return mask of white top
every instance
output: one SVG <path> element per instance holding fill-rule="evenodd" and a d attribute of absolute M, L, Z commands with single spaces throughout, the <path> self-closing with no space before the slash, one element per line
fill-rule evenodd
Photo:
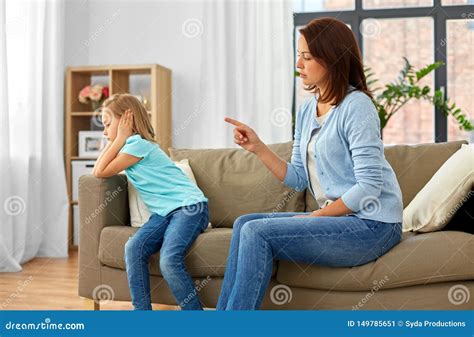
<path fill-rule="evenodd" d="M 314 151 L 317 138 L 320 131 L 324 125 L 325 121 L 329 115 L 333 110 L 332 106 L 327 113 L 320 117 L 316 116 L 315 118 L 321 126 L 321 127 L 314 130 L 312 134 L 308 145 L 307 154 L 307 164 L 309 175 L 309 183 L 315 195 L 316 200 L 320 208 L 323 208 L 333 202 L 333 200 L 328 199 L 324 193 L 321 187 L 320 182 L 317 175 L 317 163 L 315 159 L 315 155 Z"/>

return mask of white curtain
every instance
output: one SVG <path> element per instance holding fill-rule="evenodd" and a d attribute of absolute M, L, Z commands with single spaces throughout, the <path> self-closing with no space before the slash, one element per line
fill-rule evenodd
<path fill-rule="evenodd" d="M 265 143 L 274 143 L 292 140 L 291 114 L 293 90 L 293 26 L 292 1 L 254 1 L 205 1 L 202 23 L 194 22 L 195 27 L 187 27 L 190 31 L 202 29 L 201 100 L 197 125 L 199 138 L 194 137 L 193 141 L 194 147 L 234 147 L 232 130 L 232 126 L 223 121 L 225 115 L 237 119 L 253 128 Z"/>
<path fill-rule="evenodd" d="M 33 1 L 15 0 L 0 0 L 0 159 L 0 272 L 21 271 L 21 264 L 36 256 L 51 257 L 67 257 L 67 215 L 68 207 L 63 154 L 63 103 L 64 63 L 63 59 L 64 47 L 64 5 L 62 1 L 42 0 Z"/>

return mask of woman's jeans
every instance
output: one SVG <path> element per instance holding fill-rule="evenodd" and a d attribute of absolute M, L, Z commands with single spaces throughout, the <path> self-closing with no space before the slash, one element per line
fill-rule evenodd
<path fill-rule="evenodd" d="M 198 297 L 194 282 L 188 273 L 184 261 L 185 255 L 188 249 L 197 237 L 201 233 L 207 228 L 209 220 L 208 202 L 204 202 L 179 208 L 171 212 L 165 217 L 159 215 L 155 213 L 151 215 L 149 219 L 127 242 L 125 246 L 125 254 L 126 268 L 133 306 L 135 310 L 151 310 L 150 282 L 148 266 L 150 256 L 160 249 L 160 258 L 159 265 L 162 275 L 168 284 L 177 302 L 183 310 L 202 310 L 202 306 Z"/>
<path fill-rule="evenodd" d="M 350 267 L 365 264 L 380 257 L 398 243 L 401 239 L 402 227 L 401 223 L 387 223 L 371 220 L 361 219 L 353 215 L 334 217 L 314 217 L 296 218 L 292 216 L 310 213 L 261 213 L 241 216 L 235 221 L 223 284 L 217 306 L 217 310 L 259 310 L 272 274 L 273 260 L 287 260 L 296 263 L 315 264 L 336 267 Z"/>

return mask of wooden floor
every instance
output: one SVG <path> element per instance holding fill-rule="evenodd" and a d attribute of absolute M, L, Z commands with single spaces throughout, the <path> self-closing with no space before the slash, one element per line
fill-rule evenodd
<path fill-rule="evenodd" d="M 23 270 L 17 273 L 0 273 L 0 310 L 84 310 L 86 301 L 77 295 L 78 290 L 78 255 L 77 251 L 70 251 L 70 257 L 62 259 L 42 258 L 36 258 L 22 266 Z M 130 302 L 109 301 L 108 303 L 101 304 L 101 310 L 131 310 L 132 306 Z M 176 310 L 174 306 L 159 305 L 153 304 L 153 310 Z"/>

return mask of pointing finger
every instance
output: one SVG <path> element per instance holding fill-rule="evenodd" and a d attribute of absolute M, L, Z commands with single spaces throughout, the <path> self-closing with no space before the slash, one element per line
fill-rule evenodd
<path fill-rule="evenodd" d="M 228 123 L 229 123 L 238 127 L 245 127 L 246 125 L 234 119 L 226 117 L 224 120 Z"/>

